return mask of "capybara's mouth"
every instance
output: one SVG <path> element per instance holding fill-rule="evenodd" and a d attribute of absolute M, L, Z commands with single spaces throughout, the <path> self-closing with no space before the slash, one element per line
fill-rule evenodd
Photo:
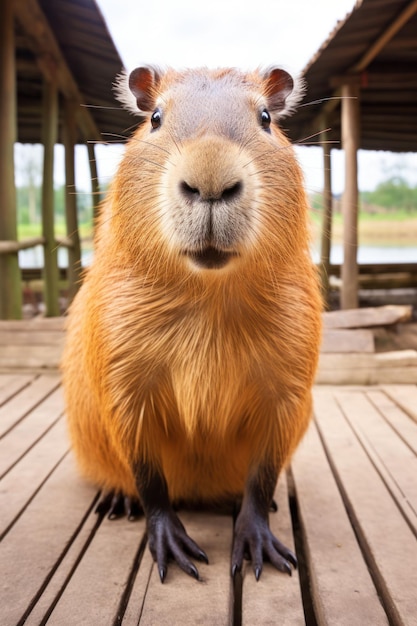
<path fill-rule="evenodd" d="M 219 269 L 225 266 L 237 253 L 224 251 L 218 249 L 211 246 L 209 246 L 200 251 L 186 251 L 185 254 L 199 267 L 203 269 Z"/>

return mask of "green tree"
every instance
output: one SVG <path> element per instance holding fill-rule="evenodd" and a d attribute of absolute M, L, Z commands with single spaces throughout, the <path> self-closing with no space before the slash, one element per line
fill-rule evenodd
<path fill-rule="evenodd" d="M 365 202 L 374 205 L 382 207 L 390 211 L 397 210 L 404 210 L 409 213 L 417 211 L 417 187 L 411 187 L 405 178 L 399 175 L 390 177 L 388 180 L 379 183 L 374 191 L 361 193 L 361 199 Z"/>

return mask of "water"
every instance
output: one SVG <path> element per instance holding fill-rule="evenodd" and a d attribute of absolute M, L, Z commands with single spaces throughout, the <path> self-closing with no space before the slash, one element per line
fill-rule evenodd
<path fill-rule="evenodd" d="M 44 265 L 44 251 L 42 246 L 35 246 L 37 247 L 19 251 L 19 266 L 24 269 L 37 268 L 42 268 Z M 68 265 L 68 250 L 63 247 L 58 247 L 58 266 L 65 269 Z M 82 249 L 82 262 L 83 266 L 87 266 L 91 263 L 92 255 L 92 249 Z"/>
<path fill-rule="evenodd" d="M 362 264 L 395 263 L 417 263 L 417 246 L 402 246 L 394 245 L 390 246 L 374 245 L 364 245 L 359 247 L 358 252 L 358 263 Z M 332 264 L 341 264 L 343 261 L 343 244 L 332 244 L 331 251 L 331 257 L 330 259 Z M 320 256 L 319 249 L 315 247 L 312 251 L 312 255 L 315 262 L 319 262 Z"/>
<path fill-rule="evenodd" d="M 393 263 L 417 263 L 417 246 L 398 246 L 364 245 L 359 247 L 358 254 L 358 262 L 362 264 Z M 43 267 L 43 246 L 36 246 L 35 248 L 19 251 L 19 263 L 21 268 L 39 268 Z M 341 264 L 343 260 L 343 246 L 340 244 L 333 244 L 331 250 L 331 263 L 336 264 Z M 68 250 L 60 246 L 58 250 L 58 261 L 59 267 L 65 268 L 68 264 Z M 93 252 L 91 249 L 83 249 L 82 254 L 82 262 L 84 266 L 88 266 L 91 262 Z M 315 247 L 312 251 L 313 261 L 318 262 L 320 257 L 319 250 Z"/>

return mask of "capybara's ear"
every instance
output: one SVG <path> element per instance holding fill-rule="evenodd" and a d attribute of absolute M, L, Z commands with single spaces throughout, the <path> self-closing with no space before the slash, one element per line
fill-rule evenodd
<path fill-rule="evenodd" d="M 158 68 L 151 66 L 143 66 L 132 71 L 129 76 L 128 71 L 124 70 L 116 77 L 114 84 L 114 90 L 117 98 L 126 110 L 135 115 L 145 119 L 144 113 L 151 111 L 155 108 L 155 101 L 157 93 L 157 89 L 162 73 Z"/>
<path fill-rule="evenodd" d="M 302 80 L 295 81 L 289 73 L 280 68 L 272 67 L 265 71 L 262 75 L 264 83 L 264 91 L 267 102 L 268 109 L 277 119 L 293 112 L 304 94 L 304 86 Z"/>
<path fill-rule="evenodd" d="M 129 78 L 129 86 L 130 90 L 136 99 L 137 106 L 140 111 L 149 111 L 154 110 L 157 93 L 157 86 L 159 82 L 159 72 L 154 68 L 149 66 L 137 68 L 130 73 Z"/>

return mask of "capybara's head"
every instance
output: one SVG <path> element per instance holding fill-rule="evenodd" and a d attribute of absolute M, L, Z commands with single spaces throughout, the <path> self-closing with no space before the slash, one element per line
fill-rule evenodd
<path fill-rule="evenodd" d="M 269 262 L 271 255 L 283 264 L 302 247 L 306 247 L 305 220 L 306 203 L 300 171 L 291 146 L 279 125 L 280 119 L 289 113 L 299 94 L 290 75 L 284 70 L 276 68 L 246 74 L 234 69 L 211 70 L 195 69 L 179 72 L 169 69 L 164 72 L 151 66 L 134 69 L 128 79 L 129 93 L 119 81 L 119 96 L 129 107 L 141 116 L 141 124 L 129 143 L 117 176 L 114 189 L 113 218 L 120 233 L 121 245 L 126 245 L 132 254 L 148 254 L 153 264 L 157 258 L 187 271 L 221 273 L 252 263 Z"/>

